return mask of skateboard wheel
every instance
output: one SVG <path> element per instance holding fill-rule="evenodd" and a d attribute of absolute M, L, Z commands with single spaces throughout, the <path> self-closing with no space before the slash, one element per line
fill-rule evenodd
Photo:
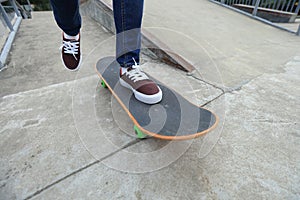
<path fill-rule="evenodd" d="M 139 128 L 139 126 L 138 128 L 135 124 L 134 126 L 134 130 L 137 135 L 137 138 L 142 139 L 143 139 L 147 137 L 147 135 L 142 132 Z"/>
<path fill-rule="evenodd" d="M 108 88 L 107 87 L 106 83 L 102 80 L 101 82 L 101 86 L 104 88 Z"/>

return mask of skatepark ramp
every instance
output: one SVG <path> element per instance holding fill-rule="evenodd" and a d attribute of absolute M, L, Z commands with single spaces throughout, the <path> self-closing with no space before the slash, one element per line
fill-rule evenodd
<path fill-rule="evenodd" d="M 184 58 L 170 49 L 170 47 L 153 34 L 146 30 L 142 30 L 142 42 L 146 49 L 143 49 L 144 53 L 148 54 L 149 56 L 154 54 L 159 60 L 173 66 L 181 69 L 187 72 L 191 72 L 195 70 L 192 64 Z M 82 4 L 81 11 L 82 14 L 90 17 L 101 24 L 106 29 L 112 33 L 116 32 L 115 31 L 113 18 L 112 5 L 112 1 L 108 0 L 94 0 L 90 1 L 81 1 L 85 3 Z"/>
<path fill-rule="evenodd" d="M 81 69 L 74 73 L 66 70 L 61 61 L 61 31 L 56 24 L 52 12 L 32 12 L 33 20 L 22 20 L 4 68 L 0 73 L 0 199 L 143 199 L 246 199 L 299 199 L 300 155 L 299 89 L 300 75 L 300 37 L 258 21 L 206 0 L 147 0 L 145 4 L 143 28 L 149 31 L 192 63 L 197 71 L 193 73 L 186 73 L 142 55 L 146 70 L 154 74 L 157 80 L 168 84 L 182 96 L 213 111 L 219 116 L 220 122 L 216 129 L 204 136 L 190 141 L 163 141 L 153 138 L 138 140 L 135 135 L 131 121 L 108 90 L 101 88 L 100 80 L 95 71 L 95 65 L 100 58 L 115 54 L 115 36 L 89 16 L 96 14 L 96 6 L 86 10 L 90 15 L 82 15 L 82 46 L 83 60 Z M 6 38 L 11 31 L 7 27 Z M 88 4 L 99 0 L 89 0 Z M 154 109 L 164 108 L 159 106 Z"/>

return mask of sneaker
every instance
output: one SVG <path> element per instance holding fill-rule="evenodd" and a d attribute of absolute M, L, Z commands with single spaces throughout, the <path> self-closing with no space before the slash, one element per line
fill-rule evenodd
<path fill-rule="evenodd" d="M 162 99 L 162 92 L 158 85 L 151 80 L 149 78 L 139 67 L 140 66 L 136 64 L 129 68 L 121 68 L 120 73 L 120 84 L 125 87 L 129 89 L 133 92 L 136 99 L 144 103 L 149 104 L 155 104 L 161 101 Z"/>
<path fill-rule="evenodd" d="M 67 39 L 63 32 L 63 43 L 61 47 L 61 53 L 62 51 L 61 58 L 62 56 L 62 61 L 65 67 L 69 70 L 73 71 L 77 71 L 78 70 L 81 63 L 82 57 L 81 59 L 80 44 L 80 33 L 78 39 L 79 40 L 73 39 Z"/>

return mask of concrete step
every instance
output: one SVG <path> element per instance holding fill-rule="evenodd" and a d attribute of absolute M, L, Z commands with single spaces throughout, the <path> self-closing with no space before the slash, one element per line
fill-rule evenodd
<path fill-rule="evenodd" d="M 2 70 L 0 74 L 0 97 L 7 95 L 29 90 L 35 89 L 62 82 L 74 80 L 76 76 L 76 73 L 69 73 L 63 66 L 60 58 L 61 32 L 54 20 L 52 12 L 32 12 L 33 18 L 28 20 L 23 20 L 14 42 L 7 64 L 6 69 Z M 98 44 L 106 40 L 112 36 L 106 32 L 96 23 L 91 19 L 83 17 L 84 25 L 82 32 L 83 37 L 82 41 L 83 61 L 85 66 L 89 65 L 91 69 L 92 69 L 96 62 L 95 59 L 88 59 L 87 56 L 93 49 L 95 44 Z M 91 70 L 90 74 L 95 71 Z"/>

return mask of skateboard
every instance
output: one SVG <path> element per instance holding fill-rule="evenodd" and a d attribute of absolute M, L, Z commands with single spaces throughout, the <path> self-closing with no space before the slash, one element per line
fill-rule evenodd
<path fill-rule="evenodd" d="M 162 101 L 153 105 L 146 104 L 136 100 L 132 91 L 120 85 L 119 76 L 120 67 L 114 57 L 106 57 L 99 60 L 96 65 L 96 70 L 101 80 L 101 84 L 104 88 L 108 88 L 112 94 L 120 104 L 124 110 L 128 115 L 134 124 L 133 128 L 138 138 L 142 139 L 151 136 L 155 138 L 166 140 L 186 140 L 195 138 L 201 136 L 214 129 L 218 123 L 218 117 L 212 112 L 206 109 L 193 104 L 187 100 L 182 96 L 162 83 L 148 75 L 153 80 L 158 84 L 162 91 L 163 95 Z"/>

